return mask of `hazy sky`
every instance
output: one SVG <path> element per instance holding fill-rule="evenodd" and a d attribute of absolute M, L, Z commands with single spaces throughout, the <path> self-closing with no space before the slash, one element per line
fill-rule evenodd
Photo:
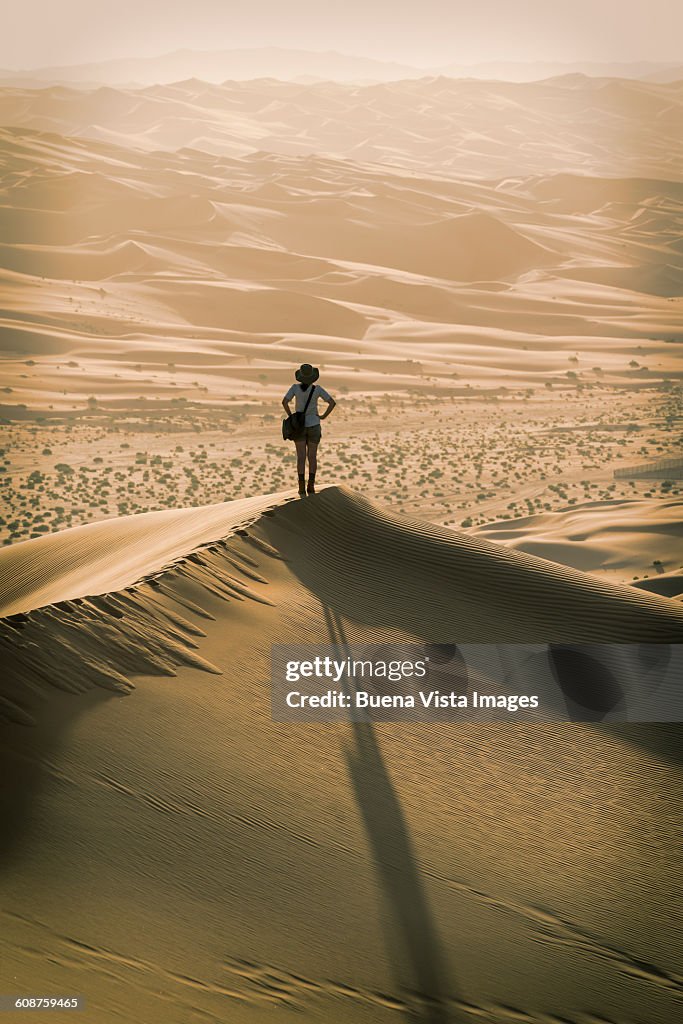
<path fill-rule="evenodd" d="M 426 67 L 454 62 L 469 63 L 490 60 L 624 60 L 683 60 L 683 0 L 419 0 L 274 0 L 110 0 L 19 0 L 7 8 L 0 40 L 0 68 L 22 68 L 86 62 L 114 57 L 156 55 L 180 48 L 205 49 L 274 46 L 319 50 L 331 49 Z"/>

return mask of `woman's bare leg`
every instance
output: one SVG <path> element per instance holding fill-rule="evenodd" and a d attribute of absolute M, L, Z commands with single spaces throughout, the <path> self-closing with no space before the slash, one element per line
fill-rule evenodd
<path fill-rule="evenodd" d="M 315 475 L 317 468 L 317 455 L 318 443 L 309 442 L 307 444 L 308 461 L 309 473 Z"/>
<path fill-rule="evenodd" d="M 307 493 L 311 494 L 315 493 L 315 478 L 317 467 L 317 450 L 318 444 L 309 441 L 307 447 L 309 471 L 309 476 L 308 480 Z"/>
<path fill-rule="evenodd" d="M 297 471 L 299 475 L 304 475 L 306 466 L 306 441 L 305 437 L 295 441 L 297 460 Z"/>
<path fill-rule="evenodd" d="M 306 445 L 305 437 L 295 441 L 297 460 L 298 484 L 299 495 L 303 495 L 306 493 L 305 488 Z"/>

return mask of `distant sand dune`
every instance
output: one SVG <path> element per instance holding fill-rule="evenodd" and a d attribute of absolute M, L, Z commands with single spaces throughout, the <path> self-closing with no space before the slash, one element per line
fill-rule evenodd
<path fill-rule="evenodd" d="M 683 553 L 683 504 L 678 499 L 654 499 L 598 501 L 565 508 L 557 512 L 550 512 L 489 523 L 474 530 L 475 535 L 545 558 L 586 571 L 610 570 L 630 579 L 631 573 L 641 576 L 646 572 L 653 575 L 679 569 Z M 648 587 L 643 581 L 640 586 L 657 591 L 657 586 Z"/>
<path fill-rule="evenodd" d="M 681 83 L 659 84 L 634 81 L 600 81 L 579 76 L 524 83 L 427 78 L 370 85 L 319 82 L 303 84 L 265 79 L 212 85 L 195 79 L 145 88 L 3 88 L 0 110 L 2 124 L 132 146 L 149 151 L 185 149 L 235 158 L 262 151 L 283 156 L 307 157 L 314 153 L 354 160 L 492 179 L 506 175 L 545 174 L 550 169 L 571 173 L 680 179 Z"/>
<path fill-rule="evenodd" d="M 28 128 L 25 103 L 12 94 L 3 97 L 18 123 L 0 130 L 8 156 L 2 179 L 5 198 L 0 205 L 0 339 L 11 406 L 73 408 L 85 389 L 103 400 L 112 387 L 112 366 L 122 371 L 115 395 L 135 400 L 140 392 L 129 371 L 140 360 L 186 366 L 211 401 L 250 382 L 273 398 L 290 367 L 312 351 L 324 353 L 331 385 L 388 392 L 436 386 L 446 393 L 477 385 L 488 387 L 659 385 L 683 377 L 678 341 L 683 335 L 683 258 L 676 247 L 682 230 L 681 185 L 671 178 L 666 159 L 647 177 L 568 173 L 543 141 L 545 174 L 521 165 L 513 178 L 464 179 L 461 168 L 410 170 L 392 163 L 371 165 L 320 155 L 290 156 L 258 150 L 236 158 L 193 150 L 148 152 L 123 139 L 115 144 Z M 50 374 L 25 376 L 23 359 L 68 354 L 84 367 L 75 383 L 53 364 Z M 441 86 L 412 84 L 427 105 L 441 101 Z M 78 118 L 78 96 L 53 96 Z M 154 99 L 156 114 L 175 95 L 173 87 Z M 107 96 L 84 96 L 83 104 L 109 103 Z M 304 89 L 301 100 L 313 102 L 317 94 Z M 120 117 L 120 104 L 112 101 L 111 118 Z M 455 102 L 445 84 L 445 103 Z"/>
<path fill-rule="evenodd" d="M 678 598 L 683 600 L 683 571 L 679 570 L 675 572 L 665 573 L 645 579 L 639 580 L 633 583 L 634 587 L 670 598 Z"/>

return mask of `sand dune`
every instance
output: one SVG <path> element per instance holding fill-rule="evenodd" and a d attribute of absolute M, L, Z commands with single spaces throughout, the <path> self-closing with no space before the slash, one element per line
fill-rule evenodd
<path fill-rule="evenodd" d="M 633 583 L 636 588 L 659 594 L 665 597 L 683 599 L 683 572 L 679 570 L 674 572 L 658 574 L 653 577 L 639 580 Z"/>
<path fill-rule="evenodd" d="M 10 674 L 3 684 L 3 777 L 13 782 L 2 789 L 6 894 L 3 900 L 4 965 L 18 986 L 29 984 L 39 958 L 42 987 L 80 993 L 102 1024 L 124 1017 L 180 1024 L 194 1016 L 252 1021 L 301 1018 L 371 1022 L 403 1016 L 442 1024 L 464 1021 L 646 1019 L 654 1024 L 670 1021 L 680 983 L 665 908 L 678 863 L 676 836 L 652 811 L 658 800 L 674 812 L 673 766 L 666 728 L 578 726 L 444 726 L 276 725 L 270 719 L 268 675 L 271 641 L 475 638 L 547 634 L 667 641 L 681 639 L 683 612 L 673 601 L 600 581 L 479 539 L 389 515 L 348 490 L 330 488 L 306 502 L 221 505 L 67 531 L 49 540 L 50 593 L 34 574 L 36 541 L 2 552 L 4 570 L 23 576 L 20 603 L 26 610 L 60 594 L 82 595 L 2 624 L 3 644 L 10 644 Z M 71 571 L 77 549 L 92 563 L 93 583 L 123 583 L 107 564 L 105 546 L 141 573 L 154 569 L 155 578 L 100 597 Z M 659 884 L 642 893 L 642 872 L 656 858 Z M 248 514 L 253 522 L 216 539 Z"/>
<path fill-rule="evenodd" d="M 9 406 L 71 408 L 82 395 L 56 366 L 28 386 L 24 360 L 54 354 L 84 362 L 91 394 L 105 400 L 115 371 L 126 374 L 142 360 L 156 362 L 172 337 L 169 361 L 187 367 L 193 381 L 216 397 L 239 392 L 248 378 L 272 401 L 295 362 L 312 350 L 325 352 L 333 386 L 358 386 L 351 374 L 361 372 L 369 390 L 403 392 L 416 387 L 415 374 L 387 371 L 413 360 L 443 393 L 461 392 L 466 385 L 529 387 L 540 384 L 586 389 L 615 384 L 657 385 L 683 374 L 679 351 L 683 262 L 676 246 L 681 228 L 680 184 L 667 178 L 666 160 L 659 168 L 660 177 L 606 179 L 587 174 L 548 173 L 481 182 L 400 171 L 391 146 L 393 168 L 316 156 L 305 158 L 259 153 L 231 159 L 193 150 L 159 154 L 124 146 L 35 131 L 24 105 L 12 114 L 13 93 L 6 91 L 7 116 L 23 126 L 1 129 L 9 157 L 4 176 L 6 201 L 0 206 L 2 315 L 0 329 Z M 106 101 L 117 124 L 123 116 L 115 89 L 102 96 L 59 96 L 59 105 L 88 116 L 87 103 Z M 201 84 L 165 88 L 154 101 L 155 116 Z M 422 88 L 422 102 L 432 102 L 441 90 Z M 25 102 L 48 104 L 50 89 L 41 100 L 32 94 Z M 130 401 L 139 397 L 138 383 L 131 380 Z M 128 99 L 143 110 L 148 100 Z"/>
<path fill-rule="evenodd" d="M 586 503 L 559 511 L 489 523 L 474 530 L 475 535 L 566 565 L 590 572 L 604 571 L 630 582 L 635 572 L 640 578 L 648 569 L 650 575 L 662 575 L 681 568 L 681 555 L 683 551 L 683 507 L 680 501 L 655 499 L 601 501 Z M 645 580 L 640 582 L 648 590 Z"/>
<path fill-rule="evenodd" d="M 164 582 L 190 579 L 192 593 L 205 587 L 218 596 L 233 598 L 244 591 L 223 579 L 225 551 L 212 546 L 230 533 L 253 539 L 286 562 L 302 587 L 377 638 L 403 635 L 433 642 L 510 642 L 675 642 L 683 636 L 683 608 L 656 595 L 599 579 L 523 552 L 519 542 L 514 550 L 475 536 L 391 515 L 344 488 L 331 487 L 309 502 L 295 501 L 290 508 L 277 494 L 199 508 L 157 512 L 108 520 L 0 549 L 1 615 L 15 617 L 4 629 L 3 642 L 9 645 L 15 669 L 5 701 L 12 709 L 23 694 L 30 694 L 36 677 L 58 681 L 60 671 L 72 677 L 79 661 L 84 661 L 83 678 L 96 685 L 98 664 L 119 672 L 107 648 L 112 641 L 111 628 L 104 628 L 108 615 L 124 619 L 136 612 L 137 594 L 97 601 L 98 596 L 129 589 L 144 579 L 140 622 L 127 642 L 126 664 L 135 671 L 135 647 L 139 647 L 143 661 L 148 646 L 162 650 L 169 637 L 149 617 L 148 598 Z M 48 636 L 55 615 L 59 630 L 78 634 L 79 643 L 70 650 L 69 663 L 52 669 L 53 657 Z M 171 649 L 182 650 L 182 627 Z M 536 550 L 550 550 L 542 535 Z M 518 531 L 522 536 L 528 524 L 521 521 Z M 242 575 L 252 575 L 242 562 Z"/>
<path fill-rule="evenodd" d="M 101 594 L 122 589 L 158 572 L 195 549 L 242 528 L 257 515 L 282 500 L 277 494 L 201 508 L 167 510 L 105 521 L 30 541 L 28 547 L 14 545 L 0 551 L 0 586 L 2 590 L 0 616 L 6 616 L 93 594 Z"/>
<path fill-rule="evenodd" d="M 580 76 L 528 83 L 464 80 L 436 77 L 359 86 L 329 82 L 302 84 L 265 79 L 214 85 L 194 79 L 136 89 L 102 87 L 85 91 L 78 88 L 27 89 L 4 87 L 0 96 L 0 124 L 133 146 L 150 151 L 187 149 L 234 158 L 261 151 L 288 156 L 323 155 L 425 171 L 488 179 L 554 171 L 622 177 L 650 176 L 679 182 L 681 161 L 680 122 L 683 85 L 679 82 L 658 84 L 616 79 L 598 81 Z"/>

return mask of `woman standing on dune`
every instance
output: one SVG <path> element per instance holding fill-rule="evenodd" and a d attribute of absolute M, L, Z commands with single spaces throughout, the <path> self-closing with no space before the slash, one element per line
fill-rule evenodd
<path fill-rule="evenodd" d="M 294 438 L 297 452 L 298 489 L 300 495 L 315 493 L 315 479 L 317 467 L 317 450 L 321 437 L 321 420 L 329 416 L 336 404 L 335 400 L 316 382 L 319 377 L 319 369 L 307 363 L 303 363 L 295 372 L 296 383 L 291 386 L 283 398 L 282 404 L 288 416 L 292 413 L 290 402 L 295 398 L 295 413 L 305 413 L 302 433 Z M 327 403 L 327 407 L 322 416 L 318 414 L 317 404 L 319 398 Z M 305 482 L 306 464 L 308 459 L 308 486 Z"/>

